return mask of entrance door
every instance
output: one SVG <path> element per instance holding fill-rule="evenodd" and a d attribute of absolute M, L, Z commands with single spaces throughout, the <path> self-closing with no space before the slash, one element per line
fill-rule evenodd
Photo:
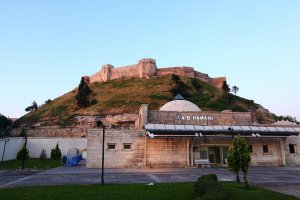
<path fill-rule="evenodd" d="M 209 158 L 209 162 L 212 163 L 221 164 L 221 148 L 219 147 L 208 147 Z"/>

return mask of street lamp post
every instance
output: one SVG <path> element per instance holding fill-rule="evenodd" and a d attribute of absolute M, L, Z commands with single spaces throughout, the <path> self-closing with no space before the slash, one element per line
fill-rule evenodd
<path fill-rule="evenodd" d="M 102 128 L 102 160 L 101 175 L 101 185 L 104 185 L 104 148 L 105 132 L 105 126 L 102 121 L 98 121 L 97 124 L 97 126 Z"/>
<path fill-rule="evenodd" d="M 9 139 L 5 139 L 4 142 L 5 140 L 4 146 L 2 158 L 2 164 L 4 160 L 4 156 L 6 147 L 6 143 L 9 142 Z"/>
<path fill-rule="evenodd" d="M 103 127 L 103 132 L 102 136 L 103 134 L 102 143 L 102 166 L 101 181 L 101 185 L 104 185 L 104 146 L 105 132 L 105 127 L 103 124 L 102 129 Z"/>

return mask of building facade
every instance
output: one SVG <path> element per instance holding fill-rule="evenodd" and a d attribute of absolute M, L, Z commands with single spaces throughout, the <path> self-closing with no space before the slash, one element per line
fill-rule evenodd
<path fill-rule="evenodd" d="M 228 152 L 233 139 L 239 134 L 247 140 L 251 154 L 251 166 L 295 166 L 300 165 L 299 138 L 300 127 L 295 125 L 268 125 L 256 124 L 255 112 L 237 112 L 227 111 L 219 112 L 203 111 L 194 104 L 186 100 L 178 94 L 173 101 L 167 103 L 158 110 L 148 110 L 148 105 L 141 105 L 138 117 L 135 123 L 135 128 L 111 129 L 106 130 L 105 135 L 104 147 L 105 155 L 105 167 L 179 167 L 196 166 L 195 163 L 199 160 L 207 160 L 212 165 L 226 165 Z M 88 131 L 87 154 L 87 168 L 96 168 L 101 167 L 102 139 L 102 129 L 91 129 Z"/>

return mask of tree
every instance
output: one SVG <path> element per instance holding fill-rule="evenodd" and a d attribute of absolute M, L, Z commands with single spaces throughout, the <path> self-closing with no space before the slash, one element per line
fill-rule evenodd
<path fill-rule="evenodd" d="M 61 150 L 59 148 L 58 142 L 56 146 L 54 149 L 51 149 L 51 159 L 57 160 L 61 159 Z"/>
<path fill-rule="evenodd" d="M 191 84 L 192 82 L 193 87 L 199 92 L 202 93 L 203 91 L 203 86 L 200 84 L 198 79 L 194 78 L 193 77 Z"/>
<path fill-rule="evenodd" d="M 223 81 L 223 83 L 222 88 L 224 92 L 230 92 L 230 88 L 228 84 L 227 85 L 227 81 Z"/>
<path fill-rule="evenodd" d="M 12 120 L 1 114 L 0 115 L 0 129 L 5 129 L 11 126 L 12 124 Z"/>
<path fill-rule="evenodd" d="M 49 99 L 45 101 L 45 104 L 48 104 L 52 102 L 52 101 L 53 100 Z"/>
<path fill-rule="evenodd" d="M 44 162 L 47 158 L 47 154 L 45 149 L 43 149 L 40 155 L 40 160 L 42 160 Z"/>
<path fill-rule="evenodd" d="M 24 110 L 27 112 L 36 111 L 38 108 L 38 106 L 36 102 L 34 101 L 33 101 L 31 106 L 29 106 Z"/>
<path fill-rule="evenodd" d="M 79 83 L 78 91 L 75 97 L 77 105 L 81 108 L 82 107 L 87 107 L 89 104 L 89 96 L 92 92 L 92 91 L 89 87 L 87 83 L 84 81 L 84 77 L 82 77 L 81 80 L 80 85 Z"/>
<path fill-rule="evenodd" d="M 235 95 L 236 97 L 236 93 L 239 91 L 239 87 L 235 86 L 233 86 L 231 90 Z"/>
<path fill-rule="evenodd" d="M 227 160 L 229 169 L 233 172 L 236 173 L 236 180 L 239 184 L 240 183 L 239 174 L 240 169 L 243 173 L 245 188 L 248 188 L 249 186 L 247 177 L 248 171 L 250 164 L 251 159 L 250 154 L 249 147 L 245 139 L 238 135 L 233 141 L 231 148 L 230 148 Z"/>
<path fill-rule="evenodd" d="M 181 80 L 180 77 L 174 74 L 172 74 L 172 79 L 175 83 L 175 85 L 171 88 L 170 92 L 171 92 L 173 96 L 175 96 L 179 93 L 184 97 L 186 98 L 190 96 L 190 93 L 188 91 L 188 85 Z"/>
<path fill-rule="evenodd" d="M 25 165 L 25 160 L 29 159 L 29 152 L 27 148 L 27 135 L 25 130 L 23 128 L 21 132 L 22 133 L 23 133 L 25 138 L 25 142 L 22 148 L 22 150 L 21 148 L 17 154 L 17 158 L 16 156 L 17 159 L 22 161 L 22 164 L 21 169 L 24 169 Z"/>

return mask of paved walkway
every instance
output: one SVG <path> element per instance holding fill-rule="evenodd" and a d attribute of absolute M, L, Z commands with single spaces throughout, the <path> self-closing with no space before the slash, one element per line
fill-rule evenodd
<path fill-rule="evenodd" d="M 224 168 L 212 168 L 208 169 L 196 168 L 165 168 L 157 169 L 143 168 L 141 169 L 131 168 L 129 169 L 105 169 L 105 183 L 109 184 L 120 183 L 149 183 L 172 182 L 195 182 L 199 176 L 212 173 L 217 174 L 219 180 L 224 181 L 234 181 L 236 176 Z M 101 169 L 86 169 L 84 164 L 74 167 L 60 167 L 44 171 L 35 170 L 25 171 L 17 171 L 0 173 L 0 188 L 14 187 L 19 186 L 48 185 L 79 184 L 99 184 L 101 179 Z M 250 184 L 258 185 L 276 191 L 296 196 L 300 198 L 300 168 L 274 167 L 252 167 L 249 171 L 249 180 Z"/>

